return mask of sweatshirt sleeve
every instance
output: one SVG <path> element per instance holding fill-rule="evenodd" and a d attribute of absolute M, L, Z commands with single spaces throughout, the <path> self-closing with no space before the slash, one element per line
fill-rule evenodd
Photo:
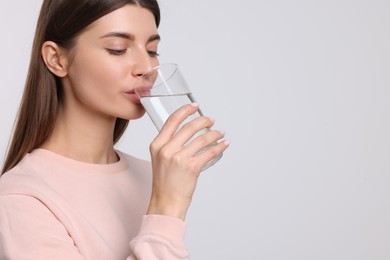
<path fill-rule="evenodd" d="M 94 246 L 87 249 L 78 247 L 66 228 L 60 220 L 56 218 L 52 211 L 38 199 L 25 195 L 0 195 L 0 259 L 36 259 L 97 260 L 101 259 L 97 252 L 91 253 L 85 251 L 94 251 Z M 188 252 L 184 244 L 184 235 L 186 227 L 185 223 L 179 219 L 166 216 L 152 215 L 148 215 L 143 217 L 142 223 L 138 234 L 130 243 L 130 253 L 126 260 L 180 260 L 189 259 Z M 82 241 L 84 245 L 88 247 L 88 241 Z"/>
<path fill-rule="evenodd" d="M 146 215 L 143 219 L 139 233 L 130 243 L 130 246 L 132 251 L 131 256 L 129 256 L 127 260 L 141 260 L 145 259 L 152 260 L 164 259 L 175 260 L 185 260 L 189 259 L 189 254 L 184 242 L 184 236 L 186 228 L 186 224 L 181 220 L 173 217 L 158 215 Z"/>
<path fill-rule="evenodd" d="M 37 199 L 26 195 L 0 195 L 0 259 L 63 259 L 80 260 L 84 259 L 75 246 L 73 241 L 62 224 L 57 220 L 49 209 Z"/>

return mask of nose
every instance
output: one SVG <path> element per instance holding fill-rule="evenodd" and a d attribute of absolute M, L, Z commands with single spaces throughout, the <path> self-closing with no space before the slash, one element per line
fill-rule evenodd
<path fill-rule="evenodd" d="M 147 72 L 151 70 L 153 68 L 153 64 L 151 58 L 146 50 L 138 50 L 134 57 L 134 64 L 132 73 L 134 77 L 139 77 L 143 75 Z"/>

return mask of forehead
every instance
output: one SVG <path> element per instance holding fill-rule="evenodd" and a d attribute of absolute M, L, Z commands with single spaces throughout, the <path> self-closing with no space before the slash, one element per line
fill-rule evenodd
<path fill-rule="evenodd" d="M 148 37 L 153 34 L 156 34 L 157 28 L 154 17 L 151 11 L 147 9 L 134 4 L 128 4 L 100 18 L 91 24 L 85 31 L 86 33 L 93 34 L 99 37 L 110 32 L 114 32 L 115 31 L 129 33 L 135 35 L 136 37 L 144 35 Z"/>

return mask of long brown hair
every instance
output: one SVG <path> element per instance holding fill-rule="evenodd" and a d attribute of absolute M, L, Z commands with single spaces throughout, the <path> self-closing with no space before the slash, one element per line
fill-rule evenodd
<path fill-rule="evenodd" d="M 89 25 L 103 16 L 127 4 L 135 4 L 147 9 L 153 13 L 157 27 L 160 22 L 160 12 L 158 4 L 156 0 L 44 0 L 37 23 L 36 32 L 33 44 L 31 58 L 24 91 L 15 124 L 12 137 L 8 149 L 1 175 L 8 171 L 18 164 L 25 155 L 42 144 L 52 132 L 57 114 L 58 108 L 62 101 L 62 88 L 60 79 L 50 72 L 47 68 L 41 56 L 41 50 L 42 46 L 45 41 L 52 41 L 67 49 L 71 49 L 75 45 L 78 35 Z M 118 141 L 124 132 L 128 124 L 128 120 L 118 118 L 115 124 L 115 128 L 113 138 L 115 144 Z"/>

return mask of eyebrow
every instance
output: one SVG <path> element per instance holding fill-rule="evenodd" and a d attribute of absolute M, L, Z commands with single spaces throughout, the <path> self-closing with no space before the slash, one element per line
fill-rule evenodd
<path fill-rule="evenodd" d="M 116 37 L 122 38 L 124 39 L 133 41 L 135 40 L 135 36 L 131 34 L 127 33 L 119 32 L 111 32 L 99 38 Z M 150 42 L 157 41 L 161 41 L 161 37 L 159 34 L 155 34 L 155 35 L 150 36 L 148 40 L 147 39 L 148 44 Z"/>

